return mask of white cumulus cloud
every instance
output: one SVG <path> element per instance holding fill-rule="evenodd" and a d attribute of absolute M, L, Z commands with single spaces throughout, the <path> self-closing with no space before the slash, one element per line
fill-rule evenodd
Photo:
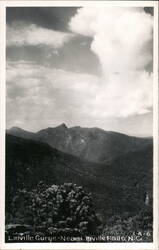
<path fill-rule="evenodd" d="M 153 17 L 150 15 L 144 12 L 143 8 L 126 7 L 120 8 L 101 8 L 85 7 L 78 9 L 77 13 L 70 21 L 69 26 L 72 31 L 79 34 L 92 37 L 92 41 L 90 49 L 98 56 L 103 72 L 103 77 L 99 88 L 99 92 L 96 92 L 96 101 L 94 104 L 94 115 L 100 114 L 104 117 L 109 116 L 114 116 L 125 117 L 137 114 L 143 114 L 149 112 L 152 105 L 152 74 L 145 71 L 146 67 L 152 60 L 152 39 Z"/>

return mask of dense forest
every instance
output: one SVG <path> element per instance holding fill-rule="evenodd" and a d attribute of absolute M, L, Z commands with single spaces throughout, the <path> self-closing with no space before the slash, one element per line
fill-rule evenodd
<path fill-rule="evenodd" d="M 43 236 L 56 236 L 53 241 L 63 241 L 59 236 L 68 237 L 65 241 L 70 241 L 72 236 L 79 237 L 77 241 L 87 241 L 86 236 L 91 236 L 90 240 L 99 242 L 104 241 L 112 242 L 125 241 L 152 241 L 152 224 L 153 220 L 152 207 L 152 187 L 153 167 L 152 157 L 153 153 L 152 146 L 152 141 L 148 138 L 137 143 L 139 146 L 128 152 L 117 154 L 109 160 L 96 162 L 86 160 L 85 157 L 81 157 L 60 151 L 47 143 L 34 139 L 24 138 L 6 133 L 6 241 L 16 241 L 15 236 L 22 235 L 35 235 L 38 233 Z M 141 234 L 139 238 L 137 234 L 139 231 Z M 24 237 L 24 241 L 29 240 Z"/>

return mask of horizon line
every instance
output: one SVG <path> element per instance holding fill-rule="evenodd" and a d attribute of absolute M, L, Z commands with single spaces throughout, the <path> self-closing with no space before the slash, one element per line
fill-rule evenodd
<path fill-rule="evenodd" d="M 79 128 L 77 127 L 84 129 L 98 129 L 102 130 L 106 132 L 109 132 L 121 134 L 134 137 L 147 138 L 153 138 L 153 134 L 151 135 L 146 135 L 145 133 L 145 135 L 134 133 L 131 134 L 115 130 L 108 130 L 98 127 L 94 126 L 96 127 L 84 127 L 79 125 L 73 126 L 68 127 L 66 124 L 67 123 L 60 123 L 59 125 L 52 127 L 48 126 L 50 127 L 45 127 L 38 130 L 33 131 L 31 130 L 25 129 L 21 127 L 17 126 L 12 126 L 8 128 L 6 126 L 5 131 L 10 130 L 14 128 L 20 129 L 26 131 L 26 132 L 35 133 L 35 134 L 42 130 L 50 129 L 54 129 L 60 127 L 60 126 L 64 126 L 67 128 L 65 129 Z"/>

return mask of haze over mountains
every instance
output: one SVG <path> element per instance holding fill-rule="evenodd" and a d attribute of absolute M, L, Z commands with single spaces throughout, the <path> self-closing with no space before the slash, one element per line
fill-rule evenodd
<path fill-rule="evenodd" d="M 48 128 L 41 130 L 36 133 L 30 132 L 17 127 L 13 127 L 7 131 L 7 133 L 16 136 L 21 137 L 25 139 L 31 139 L 36 140 L 47 143 L 52 147 L 57 149 L 63 152 L 73 155 L 85 160 L 93 162 L 100 163 L 108 162 L 118 156 L 125 153 L 129 152 L 133 152 L 139 150 L 148 145 L 152 144 L 152 138 L 139 138 L 125 135 L 120 133 L 109 131 L 105 131 L 101 129 L 97 128 L 88 128 L 76 127 L 68 128 L 64 123 L 59 126 L 54 128 Z"/>

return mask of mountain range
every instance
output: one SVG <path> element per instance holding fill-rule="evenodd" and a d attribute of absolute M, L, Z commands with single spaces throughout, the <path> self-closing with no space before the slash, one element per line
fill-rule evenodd
<path fill-rule="evenodd" d="M 17 127 L 14 127 L 8 130 L 7 129 L 7 133 L 15 136 L 21 137 L 25 139 L 32 139 L 47 143 L 52 147 L 57 149 L 63 152 L 76 156 L 80 158 L 91 162 L 102 163 L 108 162 L 118 156 L 129 152 L 133 152 L 139 150 L 148 145 L 152 144 L 152 138 L 139 138 L 115 132 L 109 131 L 105 131 L 101 129 L 97 128 L 83 128 L 79 126 L 70 128 L 68 128 L 64 123 L 59 126 L 54 128 L 47 128 L 39 131 L 35 133 L 27 131 Z"/>
<path fill-rule="evenodd" d="M 72 182 L 83 186 L 87 191 L 92 193 L 95 206 L 98 212 L 106 219 L 111 214 L 120 214 L 124 212 L 128 212 L 136 215 L 144 205 L 145 194 L 149 194 L 152 199 L 153 157 L 153 142 L 152 138 L 137 138 L 114 132 L 105 131 L 98 128 L 83 128 L 79 127 L 67 128 L 65 123 L 57 127 L 44 129 L 35 133 L 14 127 L 8 130 L 6 135 L 6 208 L 9 209 L 9 204 L 17 189 L 22 188 L 34 188 L 39 181 L 42 180 L 47 183 L 61 184 L 65 182 Z"/>

